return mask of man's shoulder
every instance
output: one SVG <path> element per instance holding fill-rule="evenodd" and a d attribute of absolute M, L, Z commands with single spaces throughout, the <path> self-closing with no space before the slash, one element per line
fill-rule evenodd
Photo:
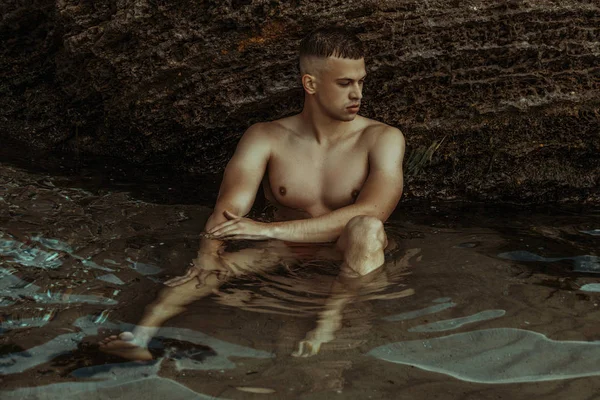
<path fill-rule="evenodd" d="M 367 143 L 368 151 L 372 160 L 375 164 L 380 166 L 385 165 L 391 166 L 391 168 L 395 168 L 399 165 L 401 166 L 405 151 L 405 141 L 404 136 L 400 130 L 387 124 L 372 120 L 373 122 L 365 131 L 365 135 L 368 139 Z"/>
<path fill-rule="evenodd" d="M 256 123 L 248 128 L 244 135 L 246 135 L 259 138 L 268 139 L 272 138 L 276 134 L 280 135 L 282 132 L 289 131 L 293 131 L 293 124 L 292 117 L 284 118 L 272 121 L 262 122 Z"/>
<path fill-rule="evenodd" d="M 384 141 L 404 141 L 404 136 L 400 129 L 376 120 L 364 118 L 364 126 L 363 134 L 373 143 L 383 140 Z"/>
<path fill-rule="evenodd" d="M 243 135 L 241 140 L 245 142 L 253 145 L 266 144 L 271 142 L 273 137 L 272 133 L 274 129 L 272 127 L 270 122 L 260 122 L 252 125 L 245 131 Z"/>

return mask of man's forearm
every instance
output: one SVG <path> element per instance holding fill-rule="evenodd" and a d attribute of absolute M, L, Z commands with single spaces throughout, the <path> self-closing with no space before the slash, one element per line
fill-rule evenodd
<path fill-rule="evenodd" d="M 354 204 L 349 206 L 344 207 L 327 214 L 314 218 L 270 223 L 271 237 L 275 239 L 294 242 L 310 242 L 314 243 L 323 242 L 332 242 L 338 239 L 349 220 L 358 215 L 373 215 L 371 207 Z"/>
<path fill-rule="evenodd" d="M 222 247 L 224 242 L 221 240 L 203 237 L 200 239 L 200 243 L 198 253 L 198 257 L 202 257 L 204 255 L 217 256 L 219 251 Z M 227 220 L 223 214 L 225 208 L 217 203 L 213 212 L 209 217 L 205 225 L 204 231 L 206 232 L 215 226 Z"/>

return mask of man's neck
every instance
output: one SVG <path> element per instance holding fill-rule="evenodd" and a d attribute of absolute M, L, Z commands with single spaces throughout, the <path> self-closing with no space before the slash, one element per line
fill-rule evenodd
<path fill-rule="evenodd" d="M 340 121 L 332 118 L 325 114 L 309 103 L 306 102 L 302 111 L 299 115 L 304 132 L 308 135 L 314 137 L 318 144 L 329 144 L 337 141 L 347 134 L 351 130 L 354 125 L 353 121 Z"/>

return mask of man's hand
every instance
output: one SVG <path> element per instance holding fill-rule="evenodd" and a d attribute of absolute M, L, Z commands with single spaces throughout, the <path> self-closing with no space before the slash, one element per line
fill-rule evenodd
<path fill-rule="evenodd" d="M 258 222 L 248 218 L 240 217 L 226 210 L 225 210 L 223 214 L 228 220 L 215 226 L 207 232 L 209 237 L 212 239 L 227 240 L 239 240 L 243 239 L 254 240 L 262 240 L 272 238 L 269 226 L 265 223 Z"/>
<path fill-rule="evenodd" d="M 193 260 L 185 275 L 176 277 L 164 282 L 165 285 L 171 287 L 182 285 L 194 279 L 198 280 L 197 289 L 207 285 L 215 286 L 215 284 L 226 279 L 230 273 L 229 269 L 225 265 L 219 258 L 218 256 L 203 256 Z"/>

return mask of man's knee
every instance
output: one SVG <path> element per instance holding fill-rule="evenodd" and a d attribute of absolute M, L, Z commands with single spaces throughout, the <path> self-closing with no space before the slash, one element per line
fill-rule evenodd
<path fill-rule="evenodd" d="M 377 218 L 365 215 L 361 215 L 352 218 L 345 227 L 345 232 L 348 242 L 353 244 L 362 243 L 372 246 L 383 247 L 385 242 L 385 233 L 383 223 Z"/>

